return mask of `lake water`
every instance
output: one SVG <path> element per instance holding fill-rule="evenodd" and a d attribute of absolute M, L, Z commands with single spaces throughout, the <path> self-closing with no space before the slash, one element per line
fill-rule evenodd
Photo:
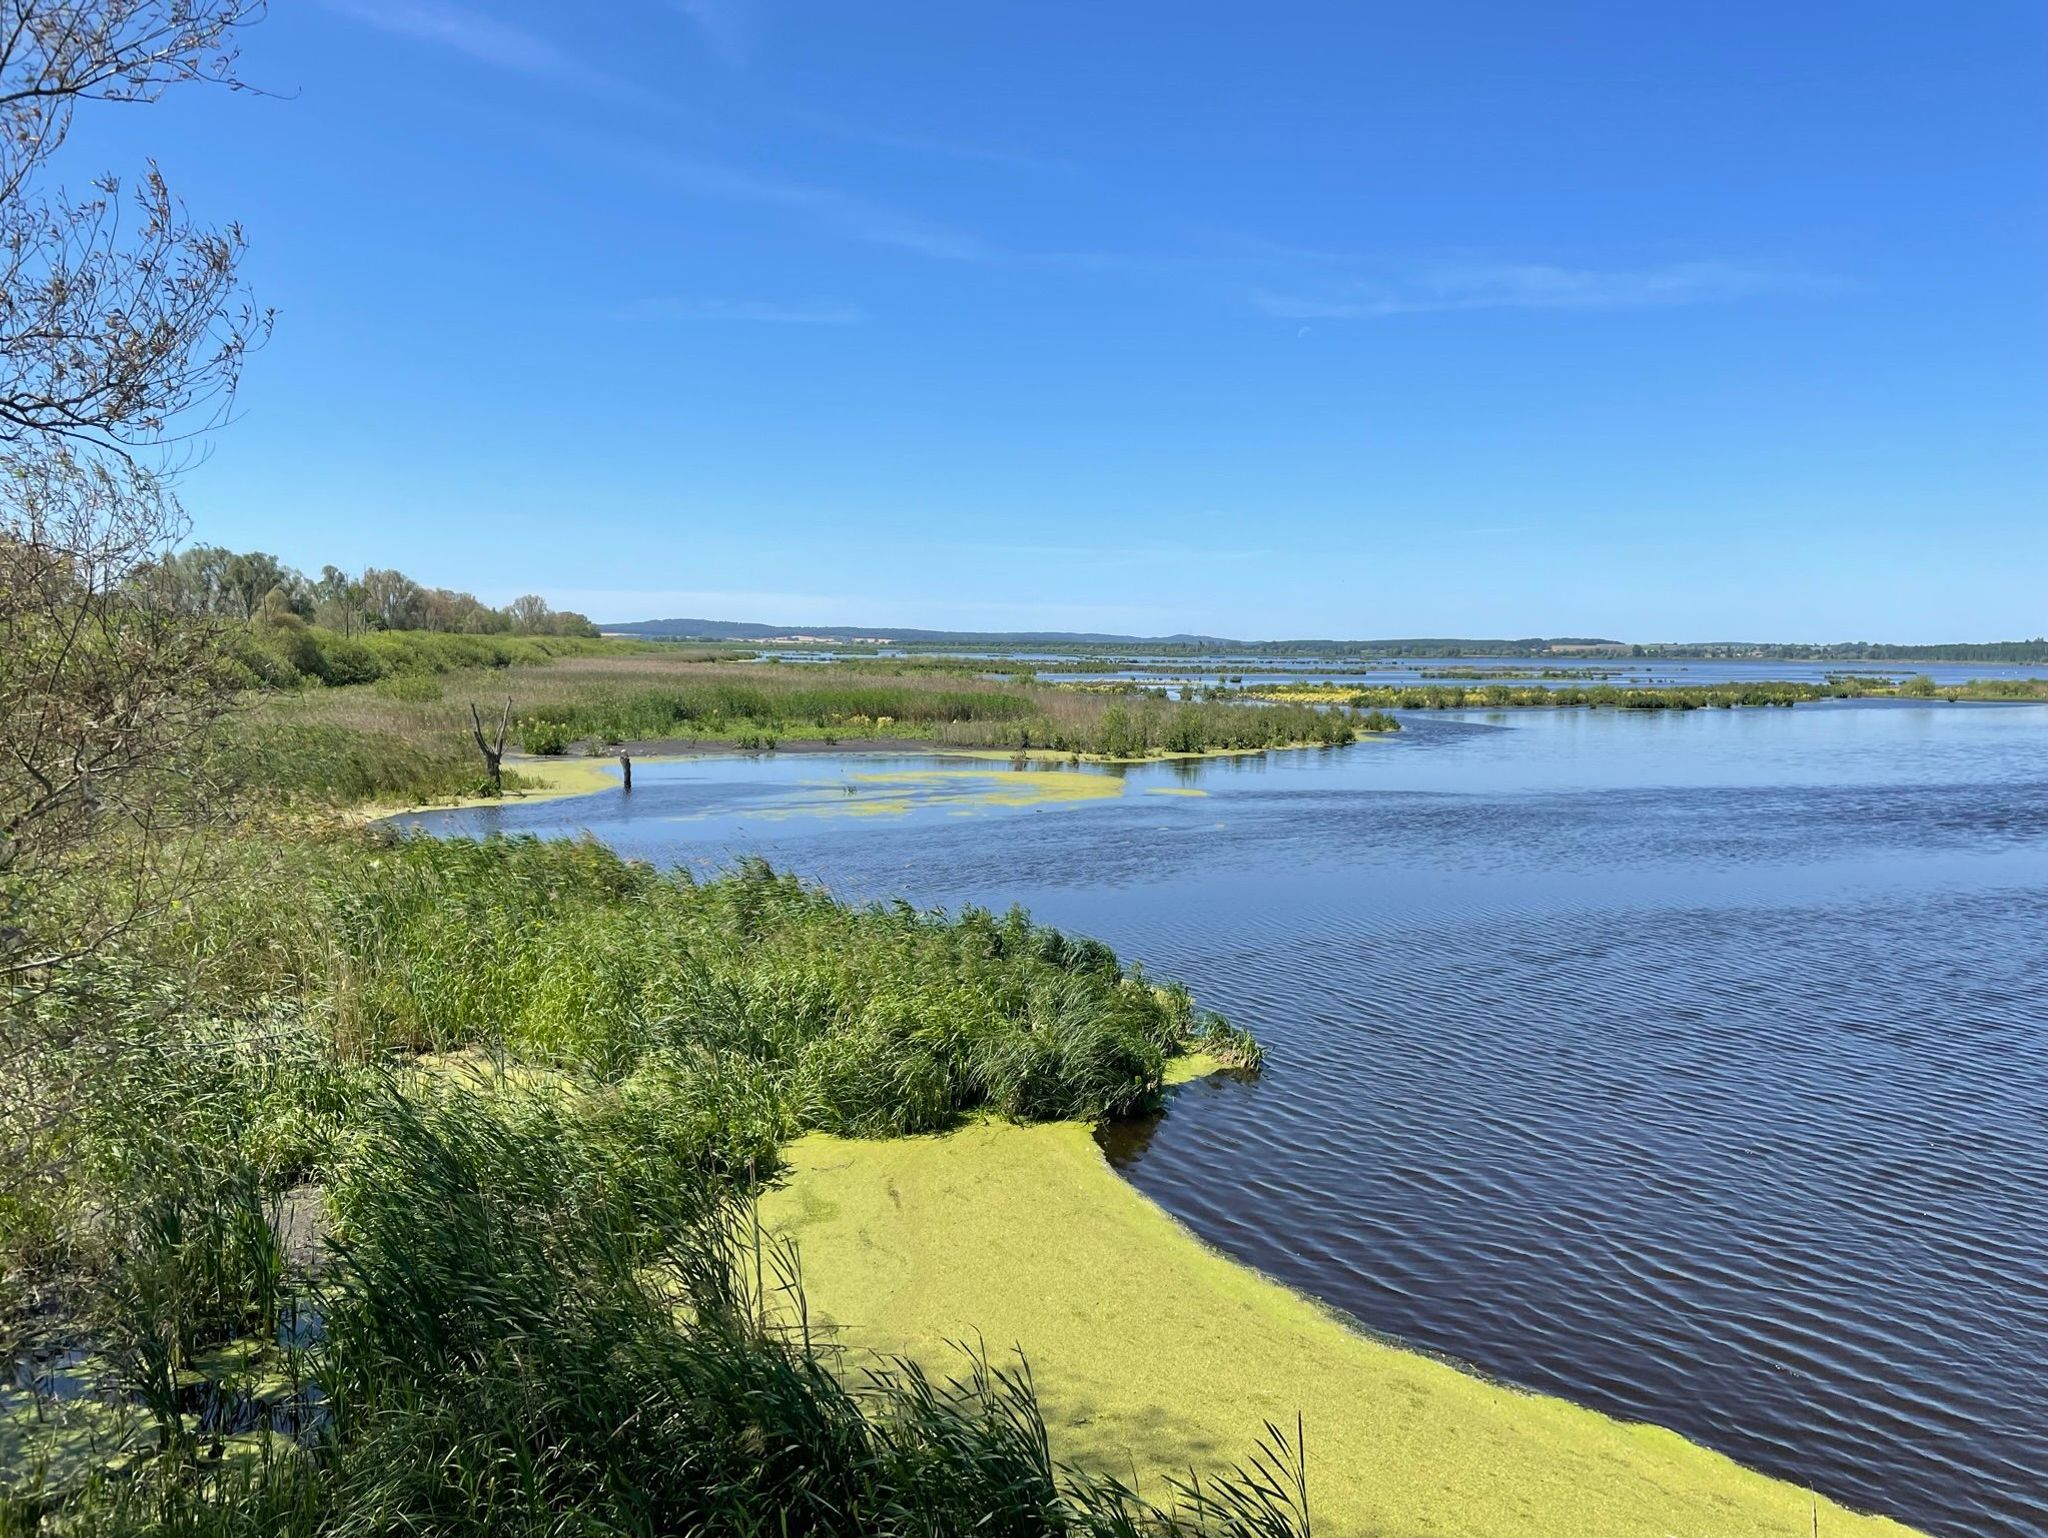
<path fill-rule="evenodd" d="M 1508 658 L 1478 658 L 1385 660 L 1363 662 L 1328 659 L 1127 659 L 1132 665 L 1096 672 L 1062 670 L 1059 661 L 1037 663 L 1037 677 L 1046 682 L 1132 682 L 1156 684 L 1179 678 L 1209 684 L 1236 677 L 1247 687 L 1293 683 L 1333 683 L 1355 687 L 1505 684 L 1516 687 L 1569 688 L 1608 684 L 1637 687 L 1695 687 L 1772 682 L 1825 683 L 1836 675 L 1891 681 L 1923 674 L 1942 686 L 1976 681 L 2048 678 L 2048 668 L 2027 664 L 1895 663 L 1859 661 L 1796 661 Z"/>
<path fill-rule="evenodd" d="M 1898 662 L 1855 660 L 1679 659 L 1556 656 L 1535 657 L 1381 658 L 1215 654 L 1189 657 L 1137 652 L 1095 658 L 1093 670 L 1076 669 L 1074 656 L 1027 651 L 956 651 L 937 654 L 993 664 L 989 677 L 1003 676 L 1011 664 L 1029 665 L 1044 682 L 1136 682 L 1156 685 L 1183 679 L 1212 685 L 1236 676 L 1247 686 L 1331 682 L 1358 687 L 1497 682 L 1520 686 L 1559 688 L 1601 684 L 1672 687 L 1791 681 L 1822 684 L 1839 674 L 1892 681 L 1923 674 L 1942 686 L 1981 680 L 2048 679 L 2048 665 L 2012 663 Z M 764 652 L 756 660 L 803 664 L 829 664 L 842 659 L 839 652 L 821 650 Z"/>
<path fill-rule="evenodd" d="M 1055 798 L 998 762 L 793 756 L 636 764 L 635 792 L 418 819 L 438 831 L 592 832 L 633 854 L 703 869 L 755 852 L 854 896 L 904 895 L 921 904 L 1025 902 L 1040 919 L 1100 937 L 1257 1031 L 1270 1052 L 1262 1078 L 1192 1085 L 1155 1124 L 1115 1129 L 1104 1142 L 1126 1176 L 1219 1247 L 1395 1336 L 1512 1381 L 1674 1428 L 1754 1465 L 1947 1535 L 2048 1536 L 2048 707 L 1864 703 L 1667 714 L 1574 711 L 1411 716 L 1400 736 L 1345 748 L 1135 769 Z"/>

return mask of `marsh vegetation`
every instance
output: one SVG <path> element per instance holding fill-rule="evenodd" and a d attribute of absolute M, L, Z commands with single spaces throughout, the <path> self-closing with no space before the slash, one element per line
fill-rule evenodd
<path fill-rule="evenodd" d="M 262 783 L 323 804 L 426 801 L 476 792 L 480 767 L 470 740 L 470 704 L 511 701 L 512 743 L 530 755 L 604 750 L 618 743 L 680 742 L 763 750 L 785 742 L 917 742 L 952 748 L 1042 751 L 1115 759 L 1350 743 L 1362 732 L 1397 729 L 1391 718 L 1297 702 L 1279 707 L 1245 700 L 1172 702 L 1128 689 L 1105 693 L 973 676 L 953 668 L 895 664 L 799 666 L 636 654 L 638 647 L 592 653 L 576 649 L 610 643 L 546 642 L 570 652 L 516 659 L 540 664 L 439 673 L 401 668 L 371 686 L 307 686 L 256 691 L 234 730 L 234 751 L 251 759 Z M 436 637 L 429 644 L 438 651 L 465 638 Z"/>
<path fill-rule="evenodd" d="M 1789 706 L 1826 699 L 1897 698 L 1956 701 L 2048 701 L 2048 679 L 1975 679 L 1960 684 L 1938 685 L 1925 674 L 1902 680 L 1852 674 L 1834 675 L 1824 682 L 1771 681 L 1645 686 L 1611 684 L 1437 683 L 1409 685 L 1283 684 L 1249 686 L 1243 693 L 1269 701 L 1339 704 L 1355 710 L 1437 710 L 1584 707 L 1650 711 Z"/>
<path fill-rule="evenodd" d="M 0 1514 L 10 1531 L 554 1533 L 565 1514 L 618 1529 L 721 1530 L 763 1519 L 821 1533 L 950 1531 L 1001 1512 L 1018 1532 L 1291 1532 L 1299 1491 L 1250 1477 L 1161 1494 L 1179 1515 L 1153 1509 L 1116 1484 L 1053 1465 L 1024 1373 L 963 1354 L 953 1384 L 908 1367 L 847 1379 L 799 1325 L 794 1272 L 753 1245 L 749 1204 L 789 1138 L 811 1127 L 870 1137 L 933 1130 L 977 1113 L 1028 1120 L 1113 1116 L 1153 1101 L 1170 1058 L 1195 1046 L 1255 1064 L 1250 1039 L 1093 945 L 1010 915 L 849 906 L 758 864 L 703 884 L 628 863 L 592 844 L 337 836 L 242 841 L 233 881 L 21 1001 L 43 1021 L 89 1018 L 91 1050 L 16 1059 L 0 1121 L 22 1158 L 0 1196 L 6 1359 L 23 1365 L 0 1405 Z M 281 1215 L 293 1203 L 327 1240 L 295 1248 Z M 51 1126 L 38 1108 L 62 1101 L 75 1113 Z"/>

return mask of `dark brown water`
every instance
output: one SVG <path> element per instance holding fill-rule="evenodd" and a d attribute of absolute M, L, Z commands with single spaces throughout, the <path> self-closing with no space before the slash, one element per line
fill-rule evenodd
<path fill-rule="evenodd" d="M 1026 901 L 1042 919 L 1100 936 L 1258 1031 L 1270 1050 L 1262 1078 L 1191 1086 L 1156 1124 L 1125 1129 L 1110 1144 L 1123 1173 L 1209 1240 L 1383 1331 L 1527 1385 L 1674 1428 L 1759 1467 L 1945 1534 L 2044 1538 L 2048 1520 L 2048 708 L 1864 705 L 1649 717 L 1581 712 L 1420 718 L 1395 742 L 1133 774 L 1122 798 L 1035 809 L 926 804 L 870 817 L 828 814 L 821 801 L 872 763 L 748 761 L 641 767 L 635 793 L 431 821 L 440 828 L 590 829 L 632 853 L 706 865 L 755 850 L 854 895 L 904 894 L 921 903 Z"/>

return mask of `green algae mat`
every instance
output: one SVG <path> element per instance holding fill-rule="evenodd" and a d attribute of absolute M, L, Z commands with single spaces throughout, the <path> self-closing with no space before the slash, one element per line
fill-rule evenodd
<path fill-rule="evenodd" d="M 1519 1392 L 1354 1332 L 1317 1304 L 1215 1253 L 1111 1171 L 1083 1126 L 976 1124 L 946 1136 L 858 1142 L 813 1134 L 790 1148 L 791 1179 L 762 1203 L 767 1225 L 798 1240 L 813 1322 L 833 1328 L 848 1347 L 910 1356 L 936 1371 L 958 1371 L 957 1341 L 980 1339 L 997 1358 L 1020 1346 L 1030 1361 L 1057 1457 L 1139 1480 L 1156 1495 L 1163 1475 L 1245 1459 L 1269 1420 L 1289 1429 L 1303 1415 L 1311 1505 L 1317 1534 L 1392 1538 L 1814 1538 L 1874 1538 L 1914 1531 L 1890 1520 L 1860 1516 L 1654 1427 L 1624 1423 L 1558 1399 Z"/>

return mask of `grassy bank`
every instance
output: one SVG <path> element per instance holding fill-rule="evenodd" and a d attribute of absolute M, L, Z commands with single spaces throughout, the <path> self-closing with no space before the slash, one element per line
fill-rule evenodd
<path fill-rule="evenodd" d="M 0 1190 L 0 1532 L 143 1535 L 802 1531 L 853 1535 L 966 1531 L 1280 1538 L 1297 1530 L 1293 1511 L 1230 1477 L 1156 1508 L 1050 1457 L 1028 1383 L 991 1369 L 954 1386 L 905 1369 L 849 1389 L 811 1339 L 778 1323 L 795 1305 L 751 1239 L 750 1196 L 792 1138 L 814 1128 L 883 1138 L 955 1125 L 966 1115 L 1101 1118 L 1148 1104 L 1188 1046 L 1256 1062 L 1255 1044 L 1094 945 L 1007 915 L 848 906 L 756 864 L 710 884 L 659 874 L 592 845 L 380 839 L 360 832 L 264 841 L 247 830 L 207 898 L 11 1004 L 0 1134 L 22 1157 Z"/>
<path fill-rule="evenodd" d="M 1315 1304 L 1211 1252 L 1111 1172 L 1084 1126 L 979 1124 L 943 1137 L 870 1142 L 811 1136 L 788 1149 L 791 1181 L 764 1204 L 768 1221 L 799 1242 L 812 1315 L 856 1350 L 906 1355 L 937 1371 L 958 1360 L 952 1342 L 981 1339 L 994 1351 L 1023 1347 L 1057 1453 L 1100 1469 L 1157 1481 L 1304 1412 L 1310 1489 L 1318 1533 L 1403 1538 L 1630 1538 L 1677 1533 L 1693 1538 L 1811 1538 L 1907 1534 L 1900 1524 L 1853 1514 L 1655 1428 L 1623 1424 L 1559 1400 L 1516 1392 L 1352 1332 Z"/>
<path fill-rule="evenodd" d="M 544 757 L 626 741 L 691 740 L 761 750 L 789 742 L 885 741 L 1121 759 L 1352 742 L 1361 731 L 1394 729 L 1390 718 L 1317 708 L 1311 704 L 1173 703 L 1145 695 L 1109 695 L 965 675 L 953 668 L 804 666 L 676 660 L 665 656 L 572 656 L 545 665 L 401 676 L 370 686 L 315 687 L 256 696 L 226 745 L 252 784 L 327 805 L 413 804 L 475 795 L 483 770 L 470 736 L 472 703 L 494 715 L 510 699 L 513 747 Z"/>
<path fill-rule="evenodd" d="M 1316 1307 L 1203 1249 L 1106 1169 L 1083 1123 L 1153 1105 L 1193 1051 L 1256 1064 L 1257 1045 L 1093 944 L 1010 915 L 849 906 L 757 865 L 708 884 L 654 872 L 591 844 L 391 839 L 358 832 L 266 839 L 248 830 L 221 887 L 46 992 L 33 1011 L 43 1026 L 89 1025 L 92 1051 L 12 1060 L 0 1128 L 13 1143 L 55 1138 L 45 1180 L 0 1185 L 0 1353 L 27 1362 L 30 1386 L 0 1390 L 0 1532 L 51 1534 L 559 1534 L 565 1513 L 592 1531 L 1014 1532 L 1279 1538 L 1299 1531 L 1293 1450 L 1269 1444 L 1265 1475 L 1213 1477 L 1303 1412 L 1310 1498 L 1323 1533 L 1787 1535 L 1810 1531 L 1806 1497 L 1662 1433 L 1502 1389 L 1348 1332 Z M 1902 1532 L 1822 1506 L 1822 1533 Z M 750 1195 L 783 1176 L 756 1229 Z M 778 1226 L 800 1241 L 801 1272 L 773 1238 Z M 992 1354 L 967 1358 L 943 1342 L 979 1337 Z"/>

